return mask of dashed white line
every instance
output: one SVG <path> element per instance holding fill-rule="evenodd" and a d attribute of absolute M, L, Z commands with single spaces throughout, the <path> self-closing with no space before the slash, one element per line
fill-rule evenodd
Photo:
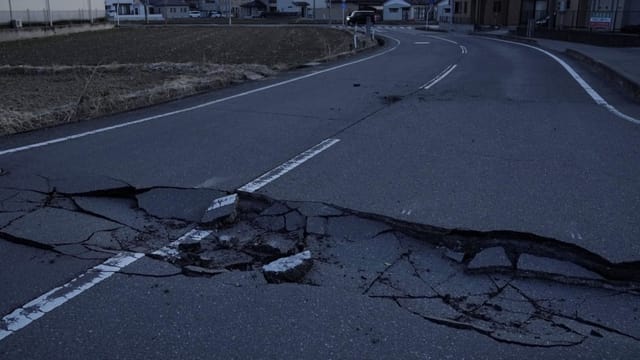
<path fill-rule="evenodd" d="M 269 171 L 252 181 L 239 188 L 238 191 L 251 193 L 256 191 L 290 171 L 334 145 L 340 141 L 339 139 L 327 139 L 303 152 L 275 168 Z"/>
<path fill-rule="evenodd" d="M 429 37 L 454 44 L 459 44 L 455 41 L 451 40 L 437 36 L 433 35 L 426 35 Z"/>
<path fill-rule="evenodd" d="M 428 82 L 420 87 L 421 89 L 426 90 L 427 90 L 434 86 L 439 82 L 442 80 L 452 72 L 457 66 L 458 65 L 453 64 L 451 65 L 450 65 L 444 70 L 439 74 Z"/>
<path fill-rule="evenodd" d="M 115 273 L 146 255 L 141 253 L 122 252 L 112 257 L 65 284 L 50 291 L 36 298 L 5 316 L 0 321 L 0 341 L 27 326 L 44 315 L 110 277 Z M 199 241 L 209 235 L 212 231 L 191 230 L 170 244 L 154 252 L 154 255 L 166 257 L 176 256 L 178 252 L 178 245 L 187 240 Z"/>
<path fill-rule="evenodd" d="M 413 43 L 416 45 L 426 45 L 430 44 L 430 42 L 422 41 L 418 41 Z"/>
<path fill-rule="evenodd" d="M 21 329 L 63 304 L 99 283 L 105 280 L 121 269 L 144 256 L 144 254 L 138 253 L 121 253 L 96 266 L 64 285 L 54 289 L 33 300 L 9 314 L 3 317 L 0 323 L 0 340 L 1 340 Z"/>
<path fill-rule="evenodd" d="M 463 54 L 467 54 L 468 52 L 467 48 L 465 46 L 461 45 L 460 46 L 462 55 Z"/>
<path fill-rule="evenodd" d="M 522 43 L 486 37 L 485 39 L 523 46 L 539 51 L 550 57 L 560 64 L 569 74 L 584 90 L 594 101 L 598 105 L 603 107 L 613 114 L 625 120 L 636 124 L 640 124 L 640 119 L 637 119 L 623 113 L 610 104 L 595 90 L 569 65 L 564 61 L 553 54 L 543 49 L 537 47 Z"/>

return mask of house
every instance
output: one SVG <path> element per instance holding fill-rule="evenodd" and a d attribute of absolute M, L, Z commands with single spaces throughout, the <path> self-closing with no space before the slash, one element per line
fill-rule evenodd
<path fill-rule="evenodd" d="M 115 21 L 142 21 L 146 20 L 153 21 L 162 21 L 164 18 L 161 13 L 152 13 L 152 7 L 148 0 L 105 0 L 105 6 L 107 17 Z M 147 12 L 145 15 L 145 6 L 148 6 Z"/>
<path fill-rule="evenodd" d="M 383 15 L 382 17 L 384 21 L 395 21 L 408 20 L 413 19 L 412 5 L 407 2 L 403 0 L 387 0 L 383 5 Z"/>
<path fill-rule="evenodd" d="M 0 0 L 0 24 L 8 24 L 14 20 L 18 20 L 23 23 L 47 23 L 52 25 L 56 22 L 81 21 L 91 22 L 96 19 L 105 17 L 105 9 L 104 0 L 51 0 L 47 1 L 39 0 Z"/>
<path fill-rule="evenodd" d="M 240 5 L 240 17 L 259 17 L 263 16 L 267 9 L 267 5 L 259 0 L 252 0 L 252 1 L 244 3 Z"/>
<path fill-rule="evenodd" d="M 166 19 L 188 18 L 190 9 L 189 5 L 187 4 L 185 0 L 148 0 L 149 6 L 149 14 L 160 14 Z"/>

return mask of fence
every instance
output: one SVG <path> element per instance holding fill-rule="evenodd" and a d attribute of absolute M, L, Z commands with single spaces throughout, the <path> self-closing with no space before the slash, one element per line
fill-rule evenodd
<path fill-rule="evenodd" d="M 91 23 L 105 19 L 105 9 L 96 9 L 90 10 L 85 8 L 76 10 L 66 11 L 47 11 L 47 9 L 33 9 L 6 11 L 0 11 L 0 26 L 9 26 L 14 21 L 21 22 L 22 26 L 38 26 L 56 24 Z"/>
<path fill-rule="evenodd" d="M 535 27 L 557 30 L 578 30 L 578 29 L 595 31 L 616 32 L 640 33 L 640 11 L 604 11 L 576 10 L 570 11 L 548 13 L 544 11 L 528 12 L 523 12 L 520 21 L 521 25 L 527 25 L 528 20 L 535 20 Z"/>

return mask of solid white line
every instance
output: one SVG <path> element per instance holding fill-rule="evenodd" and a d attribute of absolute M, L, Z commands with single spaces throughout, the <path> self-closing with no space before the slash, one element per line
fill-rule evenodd
<path fill-rule="evenodd" d="M 347 67 L 379 57 L 397 49 L 401 42 L 396 38 L 388 37 L 397 43 L 391 48 L 379 53 L 357 60 L 329 68 L 312 72 L 308 74 L 280 82 L 219 99 L 182 109 L 169 112 L 115 125 L 55 139 L 0 151 L 0 156 L 63 142 L 118 129 L 147 122 L 154 120 L 188 112 L 231 100 L 278 87 L 312 77 Z"/>
<path fill-rule="evenodd" d="M 275 168 L 269 171 L 252 181 L 239 188 L 238 191 L 252 193 L 258 190 L 302 164 L 340 141 L 339 139 L 327 139 L 296 156 Z"/>
<path fill-rule="evenodd" d="M 0 329 L 0 340 L 1 340 L 21 329 L 43 316 L 48 312 L 58 307 L 99 283 L 105 280 L 121 269 L 144 256 L 144 254 L 138 253 L 121 253 L 96 266 L 64 285 L 56 288 L 29 302 L 22 307 L 3 317 L 0 323 L 4 329 Z"/>
<path fill-rule="evenodd" d="M 427 90 L 434 86 L 439 82 L 442 80 L 452 72 L 457 66 L 457 65 L 453 64 L 455 65 L 451 65 L 448 67 L 441 73 L 421 87 L 422 89 Z"/>
<path fill-rule="evenodd" d="M 510 41 L 500 39 L 490 38 L 485 39 L 496 41 L 527 47 L 541 52 L 552 58 L 561 65 L 595 102 L 598 105 L 602 106 L 613 114 L 625 120 L 636 124 L 640 124 L 640 120 L 632 117 L 621 112 L 613 106 L 611 105 L 594 89 L 569 65 L 563 60 L 551 53 L 541 48 L 526 44 Z"/>
<path fill-rule="evenodd" d="M 461 51 L 462 54 L 466 54 L 468 51 L 466 47 L 462 45 L 460 45 Z"/>
<path fill-rule="evenodd" d="M 115 273 L 143 257 L 144 253 L 136 253 L 122 252 L 108 259 L 101 264 L 94 267 L 65 284 L 50 291 L 36 298 L 5 316 L 0 321 L 0 341 L 19 330 L 75 297 L 110 277 Z M 200 241 L 212 232 L 194 229 L 186 233 L 178 239 L 161 249 L 157 250 L 152 254 L 167 257 L 178 256 L 178 247 L 180 243 L 189 240 Z"/>
<path fill-rule="evenodd" d="M 441 40 L 442 41 L 443 41 L 455 44 L 457 45 L 458 43 L 455 41 L 444 38 L 438 36 L 430 35 L 426 35 L 429 37 Z"/>

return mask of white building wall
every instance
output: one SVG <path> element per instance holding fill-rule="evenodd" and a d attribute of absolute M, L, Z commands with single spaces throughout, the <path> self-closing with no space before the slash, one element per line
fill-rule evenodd
<path fill-rule="evenodd" d="M 101 18 L 105 16 L 105 0 L 11 0 L 11 13 L 9 7 L 9 0 L 0 0 L 0 24 L 9 23 L 13 14 L 13 19 L 18 19 L 24 22 L 49 22 L 49 7 L 50 5 L 51 21 L 78 20 L 89 20 L 91 17 L 96 18 Z"/>

